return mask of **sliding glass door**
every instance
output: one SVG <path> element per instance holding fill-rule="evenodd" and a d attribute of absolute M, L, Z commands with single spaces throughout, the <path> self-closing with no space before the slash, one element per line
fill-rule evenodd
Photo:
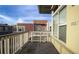
<path fill-rule="evenodd" d="M 58 14 L 56 14 L 55 16 L 54 14 L 53 23 L 53 33 L 55 37 L 58 37 L 58 20 L 59 22 L 58 17 L 59 19 Z"/>
<path fill-rule="evenodd" d="M 59 15 L 59 39 L 63 41 L 64 42 L 66 42 L 66 25 L 67 27 L 66 22 L 66 7 L 64 7 L 64 8 L 60 10 Z"/>
<path fill-rule="evenodd" d="M 67 14 L 66 10 L 66 6 L 64 7 L 53 16 L 53 35 L 57 38 L 64 42 L 66 42 L 66 25 L 67 27 L 66 22 L 67 24 L 66 17 L 66 12 Z"/>

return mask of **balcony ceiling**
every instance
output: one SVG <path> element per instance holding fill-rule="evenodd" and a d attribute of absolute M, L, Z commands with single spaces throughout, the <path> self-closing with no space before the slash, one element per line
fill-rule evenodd
<path fill-rule="evenodd" d="M 41 14 L 51 14 L 51 6 L 53 5 L 39 5 L 38 7 L 40 15 Z"/>

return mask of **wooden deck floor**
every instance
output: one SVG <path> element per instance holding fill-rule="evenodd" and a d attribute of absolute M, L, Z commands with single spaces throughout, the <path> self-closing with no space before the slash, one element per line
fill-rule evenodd
<path fill-rule="evenodd" d="M 25 44 L 20 51 L 16 52 L 16 54 L 58 54 L 58 52 L 54 46 L 53 47 L 52 43 L 48 42 L 41 42 L 43 43 L 37 42 L 29 42 Z"/>

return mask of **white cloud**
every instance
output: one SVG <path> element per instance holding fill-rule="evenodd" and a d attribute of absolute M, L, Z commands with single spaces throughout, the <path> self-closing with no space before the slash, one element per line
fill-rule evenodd
<path fill-rule="evenodd" d="M 2 15 L 0 15 L 0 17 L 1 17 L 8 21 L 12 21 L 12 18 Z"/>
<path fill-rule="evenodd" d="M 26 21 L 22 18 L 20 18 L 15 22 L 18 23 L 31 23 L 31 21 Z"/>
<path fill-rule="evenodd" d="M 18 23 L 32 23 L 33 20 L 50 20 L 52 18 L 40 16 L 36 17 L 32 16 L 27 16 L 29 17 L 24 17 L 20 18 L 15 22 Z"/>
<path fill-rule="evenodd" d="M 18 23 L 23 23 L 24 21 L 20 18 L 15 22 Z"/>
<path fill-rule="evenodd" d="M 48 17 L 39 16 L 33 17 L 34 16 L 29 16 L 27 17 L 23 17 L 22 19 L 27 21 L 28 20 L 50 20 L 52 18 Z"/>
<path fill-rule="evenodd" d="M 14 19 L 13 19 L 9 17 L 4 15 L 0 15 L 0 18 L 4 19 L 2 20 L 4 23 L 13 24 L 14 23 Z"/>

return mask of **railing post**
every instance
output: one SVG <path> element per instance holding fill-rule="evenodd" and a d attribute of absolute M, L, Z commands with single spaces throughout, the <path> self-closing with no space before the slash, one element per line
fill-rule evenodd
<path fill-rule="evenodd" d="M 40 39 L 40 43 L 42 40 L 41 35 L 41 31 L 40 33 L 40 37 L 39 35 Z"/>
<path fill-rule="evenodd" d="M 10 53 L 9 42 L 9 37 L 7 40 L 7 47 L 8 55 Z"/>
<path fill-rule="evenodd" d="M 16 39 L 14 34 L 14 54 L 16 50 Z"/>
<path fill-rule="evenodd" d="M 48 37 L 48 33 L 46 31 L 47 37 L 47 43 L 49 41 Z"/>
<path fill-rule="evenodd" d="M 6 54 L 13 53 L 14 53 L 18 51 L 28 40 L 28 33 L 21 32 L 23 33 L 13 33 L 9 35 L 10 34 L 0 36 L 0 52 L 1 54 L 6 53 L 4 54 L 8 53 Z M 32 32 L 31 34 L 31 43 L 32 41 Z"/>
<path fill-rule="evenodd" d="M 0 43 L 1 49 L 1 54 L 3 54 L 3 50 L 2 46 L 3 48 L 2 41 L 1 39 L 1 45 Z"/>
<path fill-rule="evenodd" d="M 24 34 L 24 43 L 25 45 L 25 40 L 26 38 L 25 35 L 26 37 L 25 32 Z"/>
<path fill-rule="evenodd" d="M 19 45 L 19 49 L 20 47 L 20 35 L 18 35 L 18 39 L 19 43 L 18 42 Z"/>
<path fill-rule="evenodd" d="M 6 39 L 4 39 L 4 52 L 6 55 L 7 51 L 6 53 L 6 48 L 7 44 L 6 43 Z"/>
<path fill-rule="evenodd" d="M 10 52 L 12 55 L 12 36 L 10 36 L 10 43 L 9 41 L 10 45 L 9 43 L 10 47 Z"/>
<path fill-rule="evenodd" d="M 32 38 L 32 36 L 33 32 L 31 32 L 31 43 L 32 41 L 33 36 Z"/>
<path fill-rule="evenodd" d="M 16 35 L 15 37 L 15 53 L 16 51 Z"/>
<path fill-rule="evenodd" d="M 24 34 L 22 34 L 22 38 L 23 44 L 24 46 Z"/>
<path fill-rule="evenodd" d="M 13 53 L 15 53 L 14 46 L 15 48 L 14 43 L 14 35 L 13 38 Z"/>
<path fill-rule="evenodd" d="M 22 45 L 21 36 L 19 34 L 20 40 L 20 48 Z"/>
<path fill-rule="evenodd" d="M 14 49 L 13 45 L 14 47 L 14 41 L 13 43 L 14 37 L 15 36 L 11 36 L 12 39 L 11 40 L 12 48 L 11 46 L 12 50 L 12 52 L 11 50 L 12 54 L 14 53 L 13 49 Z"/>
<path fill-rule="evenodd" d="M 1 40 L 0 42 L 0 55 L 1 53 Z"/>
<path fill-rule="evenodd" d="M 22 47 L 22 35 L 20 35 L 20 47 Z"/>
<path fill-rule="evenodd" d="M 17 46 L 18 42 L 17 39 L 17 35 L 16 38 L 16 52 L 18 47 Z"/>

